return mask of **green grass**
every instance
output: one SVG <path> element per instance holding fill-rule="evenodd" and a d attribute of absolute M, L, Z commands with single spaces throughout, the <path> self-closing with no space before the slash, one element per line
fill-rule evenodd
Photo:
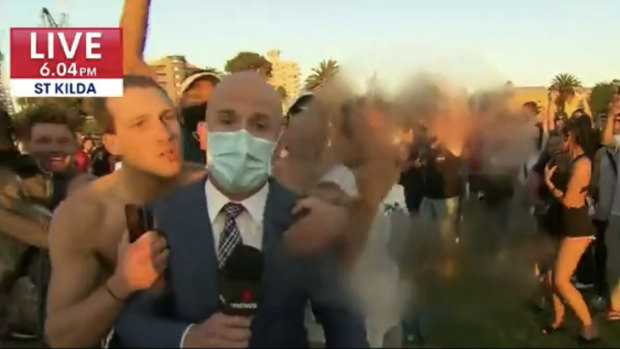
<path fill-rule="evenodd" d="M 537 288 L 532 276 L 533 250 L 541 242 L 533 236 L 530 216 L 516 210 L 510 225 L 516 231 L 515 238 L 500 259 L 497 252 L 498 237 L 505 233 L 488 226 L 486 213 L 477 205 L 468 210 L 468 220 L 462 236 L 456 272 L 452 278 L 445 278 L 432 271 L 418 271 L 416 278 L 420 293 L 416 298 L 419 303 L 424 303 L 421 324 L 427 347 L 445 347 L 556 348 L 579 347 L 576 338 L 580 331 L 579 324 L 571 310 L 567 308 L 566 322 L 567 328 L 565 332 L 543 336 L 539 329 L 551 319 L 551 315 L 534 312 L 529 305 L 534 298 Z M 602 340 L 594 347 L 620 348 L 620 323 L 611 323 L 606 321 L 603 314 L 597 314 L 596 319 Z M 419 252 L 425 249 L 426 234 L 421 238 L 413 239 L 409 261 L 414 270 L 420 268 Z M 0 347 L 33 347 L 34 343 L 0 343 Z"/>
<path fill-rule="evenodd" d="M 418 301 L 425 304 L 421 324 L 427 347 L 491 347 L 510 348 L 515 347 L 538 348 L 579 347 L 577 340 L 580 330 L 579 322 L 568 306 L 566 313 L 566 331 L 543 336 L 540 332 L 542 326 L 550 323 L 552 313 L 541 313 L 534 311 L 530 305 L 538 289 L 533 277 L 533 248 L 541 242 L 529 233 L 519 234 L 500 258 L 496 249 L 498 237 L 503 232 L 490 228 L 484 219 L 476 221 L 475 217 L 488 217 L 479 215 L 475 207 L 465 230 L 459 248 L 458 267 L 454 277 L 447 278 L 430 271 L 420 272 L 416 279 L 421 291 Z M 614 323 L 606 321 L 605 314 L 599 313 L 594 316 L 601 339 L 594 347 L 620 348 L 620 322 Z M 513 228 L 528 232 L 527 216 L 517 212 L 513 217 Z M 592 296 L 587 293 L 586 301 Z"/>

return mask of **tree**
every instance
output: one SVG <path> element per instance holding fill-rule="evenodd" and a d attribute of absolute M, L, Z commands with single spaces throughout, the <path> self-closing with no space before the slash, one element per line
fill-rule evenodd
<path fill-rule="evenodd" d="M 331 59 L 321 61 L 318 67 L 312 69 L 312 73 L 308 76 L 305 82 L 305 89 L 308 91 L 312 91 L 322 85 L 327 81 L 337 74 L 340 68 L 338 62 L 332 59 Z"/>
<path fill-rule="evenodd" d="M 70 109 L 77 113 L 81 115 L 85 115 L 84 108 L 84 98 L 74 97 L 61 98 L 55 97 L 50 97 L 36 98 L 24 97 L 22 98 L 17 98 L 16 102 L 21 109 L 26 108 L 32 106 L 52 104 L 65 108 Z"/>
<path fill-rule="evenodd" d="M 581 81 L 571 74 L 567 73 L 562 73 L 557 75 L 556 75 L 552 81 L 552 88 L 557 89 L 559 93 L 556 103 L 560 111 L 564 112 L 566 102 L 571 100 L 575 95 L 577 89 L 582 87 Z"/>
<path fill-rule="evenodd" d="M 225 71 L 229 73 L 233 73 L 237 72 L 250 70 L 259 72 L 259 73 L 267 78 L 271 76 L 272 64 L 263 56 L 257 53 L 251 52 L 240 52 L 233 58 L 227 61 L 225 67 Z"/>
<path fill-rule="evenodd" d="M 589 102 L 591 110 L 595 117 L 602 113 L 606 113 L 607 111 L 613 95 L 618 89 L 618 85 L 616 85 L 612 82 L 613 83 L 599 83 L 595 85 L 591 92 Z"/>
<path fill-rule="evenodd" d="M 37 106 L 54 105 L 71 112 L 71 114 L 77 117 L 76 124 L 79 125 L 80 132 L 87 134 L 93 133 L 98 127 L 93 125 L 94 120 L 89 120 L 88 116 L 88 98 L 71 97 L 63 98 L 53 97 L 33 98 L 26 97 L 22 98 L 17 98 L 16 101 L 21 111 L 13 115 L 13 118 L 19 123 L 21 118 L 25 115 L 28 110 Z"/>

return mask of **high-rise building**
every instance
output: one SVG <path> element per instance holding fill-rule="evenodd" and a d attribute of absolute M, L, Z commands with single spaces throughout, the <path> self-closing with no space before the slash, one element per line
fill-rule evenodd
<path fill-rule="evenodd" d="M 174 102 L 178 102 L 181 96 L 180 88 L 183 81 L 189 72 L 200 68 L 187 62 L 184 56 L 178 55 L 171 55 L 155 60 L 148 63 L 155 73 L 155 79 L 167 92 L 169 96 Z"/>
<path fill-rule="evenodd" d="M 268 82 L 276 88 L 280 87 L 284 89 L 285 95 L 283 99 L 283 104 L 286 106 L 298 96 L 300 88 L 300 70 L 299 65 L 295 62 L 281 59 L 281 52 L 276 49 L 270 49 L 267 54 L 267 59 L 272 65 L 272 75 Z"/>
<path fill-rule="evenodd" d="M 3 67 L 4 58 L 2 52 L 0 52 L 0 108 L 4 108 L 10 115 L 14 113 L 12 101 L 10 97 L 9 90 L 3 83 L 2 71 Z"/>

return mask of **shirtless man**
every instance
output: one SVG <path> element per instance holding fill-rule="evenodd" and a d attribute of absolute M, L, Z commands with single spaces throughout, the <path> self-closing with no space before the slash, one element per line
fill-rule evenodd
<path fill-rule="evenodd" d="M 167 255 L 165 239 L 151 232 L 130 245 L 126 236 L 124 204 L 142 204 L 174 186 L 182 185 L 202 176 L 204 170 L 183 167 L 179 153 L 179 126 L 173 104 L 164 91 L 150 78 L 143 76 L 127 76 L 124 82 L 124 97 L 96 100 L 93 107 L 96 118 L 106 129 L 104 140 L 107 149 L 114 155 L 123 157 L 123 168 L 76 192 L 57 208 L 49 230 L 50 251 L 53 270 L 49 288 L 45 331 L 48 342 L 52 347 L 97 347 L 113 326 L 124 305 L 124 301 L 133 291 L 150 287 L 158 278 L 166 263 Z M 124 52 L 138 52 L 127 57 L 141 57 L 143 43 L 131 38 L 144 36 L 146 14 L 136 1 L 128 1 L 121 24 L 127 35 L 124 41 Z M 149 72 L 146 66 L 125 58 L 125 72 L 144 75 Z"/>
<path fill-rule="evenodd" d="M 102 99 L 95 103 L 95 115 L 106 131 L 104 139 L 107 148 L 112 154 L 123 157 L 122 169 L 100 179 L 72 195 L 58 208 L 50 228 L 50 248 L 53 270 L 48 296 L 48 314 L 45 332 L 52 347 L 86 347 L 98 345 L 114 325 L 127 297 L 135 291 L 148 288 L 157 281 L 167 259 L 166 241 L 151 231 L 132 245 L 122 233 L 127 230 L 123 207 L 129 203 L 142 204 L 173 188 L 187 184 L 203 176 L 204 169 L 181 164 L 180 152 L 179 125 L 172 103 L 163 90 L 151 79 L 145 76 L 152 74 L 142 59 L 142 50 L 148 13 L 148 0 L 126 1 L 121 22 L 124 32 L 124 48 L 125 72 L 142 76 L 131 75 L 125 79 L 124 97 Z M 317 249 L 331 242 L 331 235 L 342 234 L 343 210 L 323 203 L 317 199 L 309 198 L 298 203 L 295 211 L 306 209 L 311 212 L 296 224 L 292 236 L 297 237 L 297 243 L 312 249 Z M 319 237 L 307 231 L 320 232 Z"/>
<path fill-rule="evenodd" d="M 133 291 L 150 287 L 166 264 L 167 254 L 165 240 L 152 232 L 129 246 L 127 237 L 122 237 L 126 224 L 124 213 L 125 203 L 141 204 L 172 187 L 188 183 L 202 175 L 202 171 L 182 168 L 179 153 L 179 127 L 173 105 L 163 90 L 151 78 L 140 76 L 127 76 L 125 80 L 124 97 L 104 100 L 95 107 L 96 118 L 109 128 L 105 136 L 106 147 L 113 155 L 123 155 L 123 168 L 100 179 L 69 197 L 57 210 L 51 224 L 49 242 L 53 270 L 48 297 L 48 317 L 46 323 L 46 334 L 52 347 L 96 346 L 113 325 L 126 299 Z M 143 257 L 150 252 L 154 261 Z"/>

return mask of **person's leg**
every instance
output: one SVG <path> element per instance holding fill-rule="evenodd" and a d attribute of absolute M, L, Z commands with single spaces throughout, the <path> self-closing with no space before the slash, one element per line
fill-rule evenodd
<path fill-rule="evenodd" d="M 554 271 L 554 286 L 555 290 L 568 304 L 573 310 L 581 322 L 584 328 L 589 328 L 592 324 L 592 319 L 589 312 L 588 307 L 579 291 L 573 285 L 570 279 L 574 272 L 581 257 L 592 240 L 588 238 L 565 238 L 561 241 Z M 555 320 L 556 324 L 562 320 L 563 313 L 560 308 L 560 313 L 556 315 Z M 556 302 L 554 298 L 554 309 Z"/>
<path fill-rule="evenodd" d="M 433 262 L 433 256 L 436 256 L 436 252 L 441 245 L 438 240 L 436 232 L 436 215 L 433 204 L 432 199 L 426 198 L 426 197 L 422 199 L 420 206 L 420 220 L 422 229 L 421 234 L 423 234 L 423 241 L 426 245 L 428 247 L 420 251 L 423 256 L 420 257 L 424 264 Z"/>
<path fill-rule="evenodd" d="M 533 305 L 536 310 L 542 311 L 548 308 L 552 287 L 551 271 L 557 249 L 557 244 L 548 233 L 540 231 L 537 235 L 535 242 L 534 249 L 535 256 L 534 263 L 534 280 L 537 286 L 535 290 L 535 299 Z M 544 229 L 540 226 L 539 226 L 540 230 Z"/>
<path fill-rule="evenodd" d="M 459 197 L 451 198 L 437 200 L 433 200 L 436 208 L 439 233 L 445 248 L 451 250 L 455 243 L 456 233 L 456 225 L 458 217 L 458 213 Z"/>
<path fill-rule="evenodd" d="M 547 274 L 549 284 L 552 291 L 552 302 L 554 317 L 553 322 L 551 325 L 551 329 L 556 329 L 561 326 L 564 320 L 565 313 L 565 309 L 564 304 L 558 291 L 554 284 L 553 279 L 553 271 L 549 271 Z"/>
<path fill-rule="evenodd" d="M 610 302 L 610 311 L 618 313 L 620 318 L 620 284 L 619 286 L 620 275 L 620 217 L 611 215 L 610 217 L 608 226 L 605 234 L 607 251 L 608 251 L 606 267 L 607 267 L 607 281 L 609 282 Z"/>
<path fill-rule="evenodd" d="M 434 210 L 433 208 L 432 199 L 427 198 L 423 198 L 420 204 L 420 215 L 423 220 L 423 224 L 425 225 L 425 228 L 427 228 L 426 225 L 427 225 L 432 221 L 435 216 Z"/>
<path fill-rule="evenodd" d="M 590 287 L 594 284 L 595 278 L 595 273 L 594 254 L 594 250 L 595 244 L 591 244 L 585 251 L 578 263 L 575 273 L 576 278 L 578 283 L 586 287 Z"/>
<path fill-rule="evenodd" d="M 594 220 L 594 224 L 596 229 L 596 239 L 594 243 L 595 274 L 596 294 L 604 299 L 607 299 L 609 295 L 609 288 L 607 280 L 607 247 L 605 237 L 605 231 L 607 230 L 608 222 L 604 221 Z"/>
<path fill-rule="evenodd" d="M 437 224 L 442 243 L 442 251 L 441 255 L 443 260 L 442 272 L 445 276 L 449 276 L 453 275 L 455 267 L 456 228 L 459 210 L 458 212 L 459 197 L 455 198 L 450 198 L 434 201 L 436 206 L 437 214 Z"/>
<path fill-rule="evenodd" d="M 559 257 L 559 250 L 561 242 L 562 241 L 558 241 L 555 247 L 554 257 L 545 264 L 551 266 L 546 271 L 544 275 L 547 284 L 551 292 L 551 296 L 554 318 L 551 328 L 555 329 L 561 326 L 563 322 L 565 314 L 565 307 L 560 295 L 557 290 L 554 284 L 554 276 L 555 270 L 554 270 L 556 262 Z"/>

